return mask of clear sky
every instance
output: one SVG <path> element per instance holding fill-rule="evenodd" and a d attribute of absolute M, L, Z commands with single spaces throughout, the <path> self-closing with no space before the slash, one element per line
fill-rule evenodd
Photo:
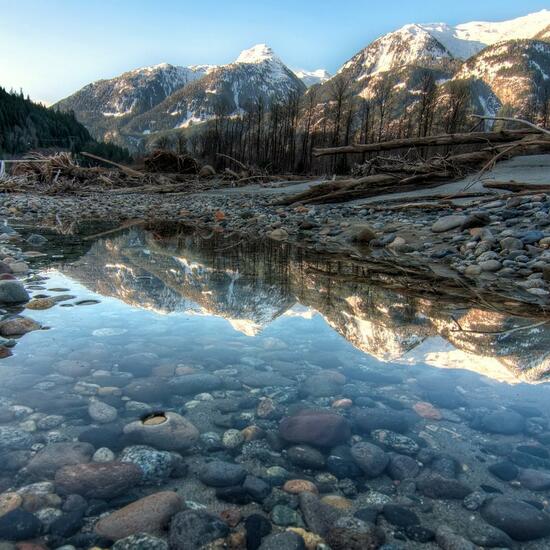
<path fill-rule="evenodd" d="M 242 49 L 265 42 L 292 68 L 318 69 L 325 68 L 333 73 L 344 62 L 374 39 L 407 23 L 445 22 L 453 24 L 475 20 L 504 20 L 550 7 L 550 0 L 236 0 L 0 0 L 0 85 L 6 88 L 22 89 L 34 99 L 50 103 L 62 98 L 91 81 L 111 77 L 130 69 L 165 62 L 176 64 L 221 64 L 233 61 Z"/>

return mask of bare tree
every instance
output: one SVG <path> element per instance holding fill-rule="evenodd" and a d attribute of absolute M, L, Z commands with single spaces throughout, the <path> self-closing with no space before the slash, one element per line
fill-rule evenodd
<path fill-rule="evenodd" d="M 424 70 L 421 75 L 420 80 L 420 98 L 418 106 L 418 120 L 417 135 L 420 137 L 424 137 L 430 134 L 432 128 L 437 97 L 437 85 L 433 73 L 428 70 Z"/>
<path fill-rule="evenodd" d="M 467 118 L 471 102 L 471 93 L 470 82 L 466 80 L 452 80 L 448 83 L 447 92 L 443 106 L 443 122 L 445 133 L 455 133 L 464 128 Z"/>
<path fill-rule="evenodd" d="M 393 106 L 395 79 L 395 77 L 389 73 L 385 73 L 378 77 L 374 85 L 373 90 L 372 102 L 377 113 L 378 117 L 378 141 L 382 141 L 382 137 L 384 132 L 387 117 Z"/>

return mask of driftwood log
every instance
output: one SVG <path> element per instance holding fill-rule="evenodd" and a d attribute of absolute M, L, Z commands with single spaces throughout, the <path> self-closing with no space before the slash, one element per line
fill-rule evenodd
<path fill-rule="evenodd" d="M 348 154 L 389 151 L 391 150 L 433 146 L 450 146 L 476 144 L 487 144 L 510 142 L 516 141 L 530 134 L 537 133 L 532 130 L 503 130 L 499 132 L 479 132 L 448 134 L 415 138 L 410 138 L 398 139 L 384 142 L 364 144 L 355 144 L 351 145 L 327 148 L 313 148 L 313 155 L 316 157 L 340 154 Z"/>

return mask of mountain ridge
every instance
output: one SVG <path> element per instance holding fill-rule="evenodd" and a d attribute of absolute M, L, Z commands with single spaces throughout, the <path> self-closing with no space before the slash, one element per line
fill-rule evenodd
<path fill-rule="evenodd" d="M 326 101 L 335 80 L 343 75 L 350 80 L 353 95 L 366 99 L 373 97 L 377 82 L 386 74 L 391 74 L 396 81 L 400 104 L 395 116 L 399 116 L 414 104 L 418 91 L 411 87 L 426 70 L 432 73 L 440 88 L 447 81 L 469 80 L 473 105 L 487 114 L 495 114 L 504 104 L 523 114 L 528 104 L 533 103 L 550 77 L 544 41 L 550 40 L 550 10 L 542 10 L 518 18 L 497 22 L 474 21 L 453 26 L 445 23 L 409 24 L 376 39 L 345 62 L 332 78 L 325 69 L 291 71 L 267 44 L 258 44 L 241 52 L 232 63 L 221 65 L 194 65 L 182 67 L 165 63 L 132 70 L 114 78 L 93 82 L 55 105 L 62 110 L 72 110 L 96 137 L 137 145 L 158 132 L 186 128 L 223 116 L 243 116 L 253 103 L 260 101 L 265 105 L 305 94 L 307 89 L 320 87 L 321 101 Z M 506 54 L 519 66 L 514 75 L 531 80 L 521 87 L 510 77 L 492 78 L 491 74 L 501 73 L 509 68 Z M 517 40 L 523 41 L 523 55 L 529 58 L 525 63 L 518 52 Z"/>

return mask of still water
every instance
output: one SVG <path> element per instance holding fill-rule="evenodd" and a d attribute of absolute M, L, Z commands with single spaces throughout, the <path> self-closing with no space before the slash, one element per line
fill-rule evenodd
<path fill-rule="evenodd" d="M 489 305 L 475 307 L 400 293 L 358 279 L 356 270 L 276 243 L 246 243 L 211 234 L 151 232 L 134 229 L 81 243 L 63 258 L 43 262 L 39 281 L 31 284 L 34 294 L 76 296 L 47 309 L 22 312 L 44 326 L 20 338 L 11 357 L 0 360 L 0 537 L 9 540 L 38 539 L 43 547 L 114 548 L 223 548 L 354 548 L 548 548 L 550 544 L 550 473 L 549 386 L 544 381 L 549 369 L 550 329 L 543 319 L 512 318 Z"/>

